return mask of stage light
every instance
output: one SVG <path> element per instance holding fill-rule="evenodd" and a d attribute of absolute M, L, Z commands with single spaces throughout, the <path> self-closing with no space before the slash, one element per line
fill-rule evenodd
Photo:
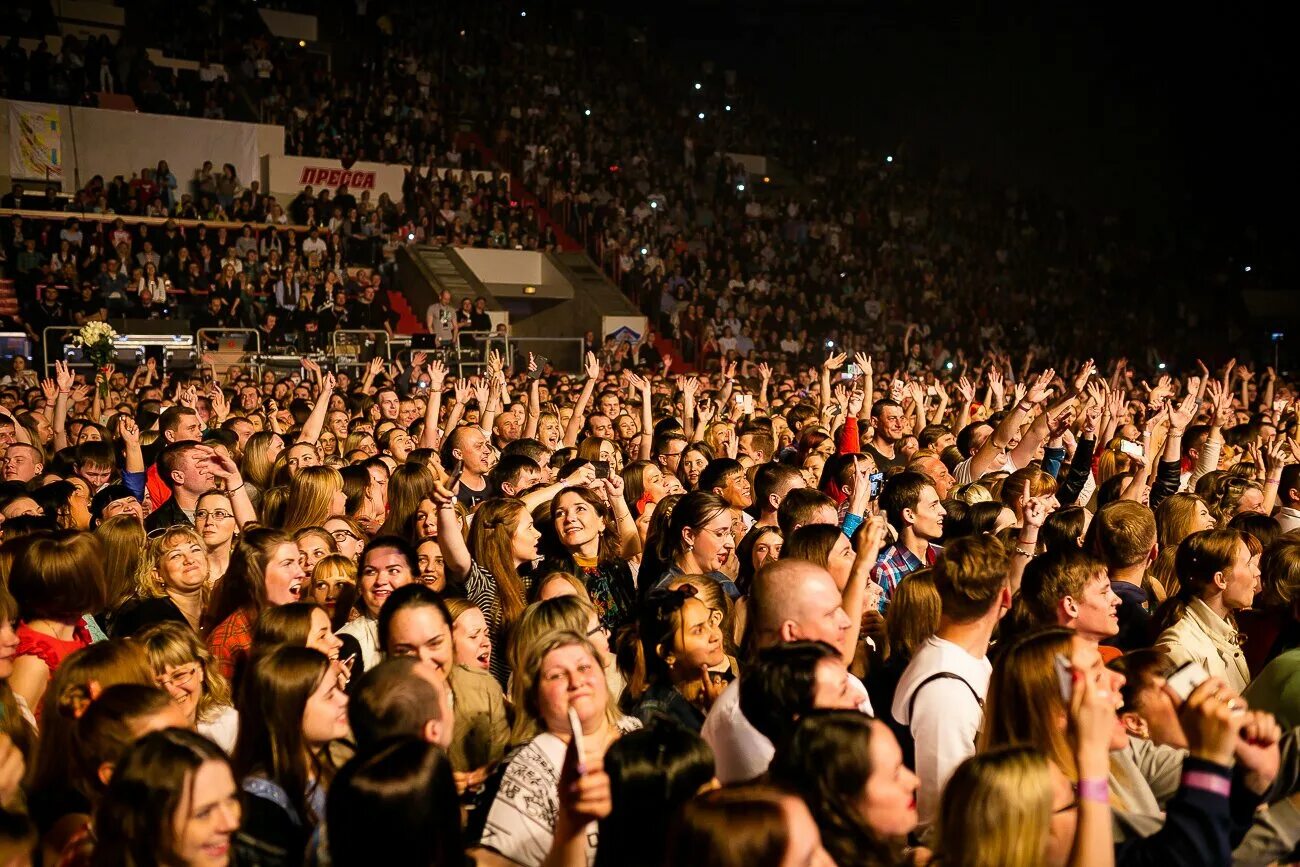
<path fill-rule="evenodd" d="M 1249 264 L 1244 267 L 1244 272 L 1249 273 L 1251 272 L 1252 268 Z"/>
<path fill-rule="evenodd" d="M 648 255 L 649 250 L 648 249 L 648 248 L 644 246 L 640 248 L 640 252 L 642 256 Z"/>
<path fill-rule="evenodd" d="M 770 182 L 771 181 L 770 176 L 764 176 L 763 181 L 765 184 Z"/>
<path fill-rule="evenodd" d="M 584 111 L 585 116 L 590 117 L 592 113 L 590 108 L 589 110 L 589 108 Z"/>
<path fill-rule="evenodd" d="M 1157 368 L 1160 370 L 1165 370 L 1167 366 L 1165 362 L 1161 362 L 1157 364 Z"/>
<path fill-rule="evenodd" d="M 732 108 L 730 104 L 726 104 L 728 105 L 725 105 L 725 110 L 729 112 L 733 109 Z"/>
<path fill-rule="evenodd" d="M 893 156 L 891 155 L 887 155 L 885 159 L 887 163 L 892 163 L 893 161 Z"/>
<path fill-rule="evenodd" d="M 521 10 L 520 15 L 520 17 L 526 17 L 526 14 L 527 16 L 526 10 Z"/>
<path fill-rule="evenodd" d="M 945 366 L 947 370 L 952 370 L 954 367 L 954 363 L 951 361 L 947 361 L 949 362 L 946 362 Z"/>
<path fill-rule="evenodd" d="M 409 232 L 407 236 L 409 242 L 410 241 L 414 241 L 416 236 L 414 232 Z"/>
<path fill-rule="evenodd" d="M 298 44 L 300 48 L 305 48 L 307 44 L 305 40 L 299 40 Z"/>
<path fill-rule="evenodd" d="M 698 91 L 702 89 L 702 84 L 698 82 L 697 82 L 695 83 L 694 84 L 694 88 L 697 92 Z"/>
<path fill-rule="evenodd" d="M 699 120 L 704 120 L 705 118 L 705 113 L 703 112 L 699 112 L 697 116 Z"/>
<path fill-rule="evenodd" d="M 657 209 L 658 205 L 658 201 L 651 201 L 649 204 L 652 209 Z"/>
<path fill-rule="evenodd" d="M 524 294 L 529 295 L 535 294 L 537 290 L 535 286 L 529 285 L 525 285 L 522 290 Z"/>

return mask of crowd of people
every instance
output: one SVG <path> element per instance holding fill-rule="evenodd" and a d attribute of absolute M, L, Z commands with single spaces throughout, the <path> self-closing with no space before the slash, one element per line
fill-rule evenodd
<path fill-rule="evenodd" d="M 1300 564 L 1300 467 L 1292 386 L 1240 364 L 1145 380 L 1123 360 L 1018 374 L 995 363 L 962 371 L 953 400 L 928 395 L 922 375 L 877 375 L 870 356 L 833 353 L 810 373 L 672 376 L 671 365 L 606 368 L 590 353 L 581 377 L 492 358 L 487 372 L 458 381 L 438 358 L 416 351 L 401 375 L 377 362 L 361 382 L 306 361 L 302 375 L 253 377 L 246 369 L 111 372 L 101 389 L 60 363 L 52 380 L 0 384 L 0 568 L 5 576 L 0 627 L 0 850 L 68 864 L 385 863 L 641 864 L 1040 865 L 1288 863 L 1299 842 L 1295 600 Z"/>
<path fill-rule="evenodd" d="M 23 312 L 3 327 L 29 331 L 110 318 L 188 318 L 194 327 L 258 327 L 265 346 L 312 352 L 337 328 L 394 328 L 387 297 L 396 246 L 409 241 L 553 250 L 559 227 L 582 242 L 679 350 L 613 348 L 592 335 L 580 374 L 491 354 L 484 374 L 457 379 L 436 351 L 375 360 L 356 378 L 309 358 L 289 377 L 242 367 L 42 372 L 15 358 L 0 391 L 0 864 L 416 864 L 978 867 L 1289 864 L 1299 855 L 1300 601 L 1300 392 L 1270 368 L 1210 357 L 1213 366 L 1175 362 L 1197 343 L 1193 311 L 1154 291 L 1127 295 L 1136 254 L 1116 227 L 1091 228 L 1020 194 L 991 195 L 966 176 L 926 177 L 906 160 L 779 121 L 728 75 L 700 74 L 698 89 L 634 34 L 575 18 L 566 32 L 521 15 L 496 32 L 395 2 L 384 6 L 383 48 L 337 81 L 316 59 L 257 43 L 244 71 L 293 152 L 409 164 L 401 201 L 313 189 L 283 204 L 227 165 L 180 178 L 165 163 L 83 189 L 66 220 L 7 218 L 0 226 L 0 268 L 15 280 Z M 482 304 L 443 297 L 426 321 L 439 342 L 482 327 Z M 809 171 L 800 185 L 752 174 L 727 153 L 761 153 Z M 520 204 L 465 122 L 550 214 Z M 236 223 L 240 229 L 141 223 L 144 216 Z M 44 82 L 9 49 L 6 81 Z M 14 189 L 5 207 L 58 207 Z"/>

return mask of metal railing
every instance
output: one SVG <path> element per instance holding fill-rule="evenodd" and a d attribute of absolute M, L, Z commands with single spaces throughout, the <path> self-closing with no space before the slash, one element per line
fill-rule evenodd
<path fill-rule="evenodd" d="M 197 361 L 195 337 L 189 334 L 119 334 L 114 343 L 114 363 L 122 365 L 138 364 L 147 350 L 153 348 L 161 350 L 161 365 L 164 370 L 169 366 L 173 356 L 179 353 L 186 355 L 189 360 Z M 72 334 L 80 331 L 80 326 L 47 326 L 42 333 L 42 366 L 46 377 L 54 377 L 53 361 L 65 361 L 72 369 L 83 368 L 94 369 L 96 365 L 85 359 L 80 349 L 65 338 L 56 341 L 51 339 L 53 334 L 59 333 Z M 51 350 L 58 350 L 55 356 L 51 357 Z"/>
<path fill-rule="evenodd" d="M 364 369 L 372 358 L 379 356 L 392 361 L 392 348 L 387 331 L 380 329 L 339 329 L 330 334 L 330 353 L 334 360 L 336 370 L 350 369 L 356 371 Z"/>

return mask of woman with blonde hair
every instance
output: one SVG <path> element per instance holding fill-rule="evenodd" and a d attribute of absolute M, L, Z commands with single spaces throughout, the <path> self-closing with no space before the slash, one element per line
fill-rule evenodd
<path fill-rule="evenodd" d="M 1151 576 L 1166 596 L 1178 593 L 1178 583 L 1174 568 L 1174 554 L 1179 544 L 1192 533 L 1215 528 L 1218 524 L 1207 502 L 1197 494 L 1189 492 L 1178 492 L 1164 499 L 1155 510 L 1158 543 L 1160 550 L 1151 569 Z"/>
<path fill-rule="evenodd" d="M 116 610 L 111 622 L 110 631 L 113 637 L 129 637 L 154 624 L 169 621 L 178 622 L 198 631 L 210 584 L 207 551 L 202 538 L 191 526 L 177 525 L 150 539 L 135 577 L 135 592 L 130 599 Z"/>
<path fill-rule="evenodd" d="M 1049 512 L 1056 510 L 1060 505 L 1055 496 L 1058 488 L 1056 480 L 1048 474 L 1034 467 L 1027 467 L 1010 474 L 1002 482 L 999 493 L 1001 502 L 1015 513 L 1017 526 L 1023 523 L 1024 509 L 1029 500 L 1046 498 Z"/>
<path fill-rule="evenodd" d="M 299 547 L 301 565 L 308 576 L 312 575 L 317 564 L 326 557 L 338 553 L 337 544 L 332 534 L 322 526 L 310 526 L 299 529 L 293 534 L 295 543 Z"/>
<path fill-rule="evenodd" d="M 336 631 L 360 613 L 355 609 L 356 593 L 357 564 L 351 559 L 340 554 L 331 554 L 318 561 L 310 577 L 310 600 L 323 608 L 329 616 L 333 627 Z"/>
<path fill-rule="evenodd" d="M 346 499 L 343 492 L 343 478 L 339 471 L 331 467 L 321 466 L 308 466 L 298 471 L 289 484 L 289 492 L 282 527 L 287 532 L 292 533 L 305 527 L 322 526 L 331 516 L 344 514 Z"/>
<path fill-rule="evenodd" d="M 258 496 L 270 487 L 275 463 L 277 459 L 284 450 L 284 442 L 280 435 L 266 430 L 262 430 L 251 435 L 245 445 L 243 460 L 241 464 L 241 474 L 246 484 L 250 484 Z"/>
<path fill-rule="evenodd" d="M 104 555 L 106 590 L 105 598 L 110 609 L 114 609 L 124 603 L 134 594 L 136 587 L 136 577 L 146 546 L 146 535 L 141 521 L 131 514 L 123 514 L 104 519 L 94 531 L 94 535 L 100 540 Z"/>
<path fill-rule="evenodd" d="M 175 622 L 161 622 L 148 627 L 138 635 L 137 640 L 147 656 L 154 673 L 154 682 L 167 692 L 197 731 L 215 742 L 228 754 L 233 750 L 238 729 L 238 714 L 233 706 L 230 684 L 211 663 L 211 656 L 206 646 L 195 631 Z"/>
<path fill-rule="evenodd" d="M 540 816 L 532 805 L 557 801 L 561 770 L 570 735 L 570 712 L 574 712 L 583 731 L 588 761 L 597 761 L 621 734 L 641 727 L 637 720 L 620 715 L 609 695 L 597 649 L 581 634 L 562 631 L 516 650 L 519 661 L 512 690 L 516 711 L 513 741 L 521 745 L 502 770 L 502 782 L 485 815 L 486 826 L 493 828 L 491 847 L 516 863 L 536 867 L 546 859 L 555 835 L 554 813 Z M 597 843 L 595 831 L 588 836 L 591 846 Z"/>
<path fill-rule="evenodd" d="M 589 600 L 575 593 L 550 597 L 529 605 L 516 627 L 511 639 L 512 668 L 518 669 L 520 648 L 533 647 L 547 636 L 566 631 L 585 635 L 599 653 L 611 697 L 617 701 L 621 696 L 626 684 L 610 644 L 610 633 L 601 626 L 596 610 Z"/>
<path fill-rule="evenodd" d="M 1185 750 L 1131 738 L 1119 717 L 1117 694 L 1125 683 L 1122 676 L 1106 668 L 1096 645 L 1058 626 L 1014 638 L 1002 651 L 990 681 L 977 748 L 981 754 L 1005 747 L 1026 746 L 1049 759 L 1055 797 L 1051 814 L 1051 842 L 1038 864 L 1109 864 L 1104 848 L 1112 847 L 1122 863 L 1153 864 L 1175 851 L 1187 855 L 1180 863 L 1214 865 L 1231 863 L 1228 796 L 1250 807 L 1274 793 L 1249 790 L 1240 777 L 1260 774 L 1271 780 L 1267 746 L 1282 736 L 1271 716 L 1243 710 L 1244 703 L 1221 678 L 1209 677 L 1173 713 L 1185 741 Z M 959 849 L 955 841 L 986 840 L 1012 829 L 1008 818 L 996 810 L 1009 800 L 998 795 L 1002 789 L 979 791 L 965 788 L 964 798 L 950 788 L 945 790 L 939 816 L 940 835 L 936 865 L 1001 865 L 996 857 L 982 861 L 969 845 Z M 1263 750 L 1237 750 L 1239 733 L 1248 729 Z M 1067 662 L 1072 685 L 1070 699 L 1063 698 L 1062 662 Z M 1079 859 L 1079 847 L 1089 845 L 1094 831 L 1100 836 L 1091 858 Z M 1064 860 L 1073 845 L 1072 861 Z"/>

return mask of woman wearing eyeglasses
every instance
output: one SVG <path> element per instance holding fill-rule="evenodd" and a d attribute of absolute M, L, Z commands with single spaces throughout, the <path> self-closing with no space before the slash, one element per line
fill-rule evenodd
<path fill-rule="evenodd" d="M 209 561 L 202 537 L 193 528 L 178 525 L 164 530 L 149 540 L 135 578 L 134 596 L 118 608 L 111 620 L 110 633 L 113 638 L 129 637 L 156 623 L 172 621 L 186 625 L 194 631 L 198 631 L 209 584 Z"/>
<path fill-rule="evenodd" d="M 189 723 L 201 734 L 215 742 L 227 753 L 233 752 L 238 728 L 238 713 L 232 705 L 230 686 L 224 677 L 210 665 L 211 655 L 196 632 L 174 622 L 164 622 L 148 627 L 136 639 L 147 655 L 155 676 L 155 683 L 169 694 L 173 703 L 184 712 Z"/>
<path fill-rule="evenodd" d="M 198 500 L 195 515 L 195 525 L 207 552 L 210 581 L 215 582 L 224 575 L 229 565 L 231 555 L 238 540 L 239 528 L 229 495 L 222 491 L 213 490 L 202 494 Z"/>

